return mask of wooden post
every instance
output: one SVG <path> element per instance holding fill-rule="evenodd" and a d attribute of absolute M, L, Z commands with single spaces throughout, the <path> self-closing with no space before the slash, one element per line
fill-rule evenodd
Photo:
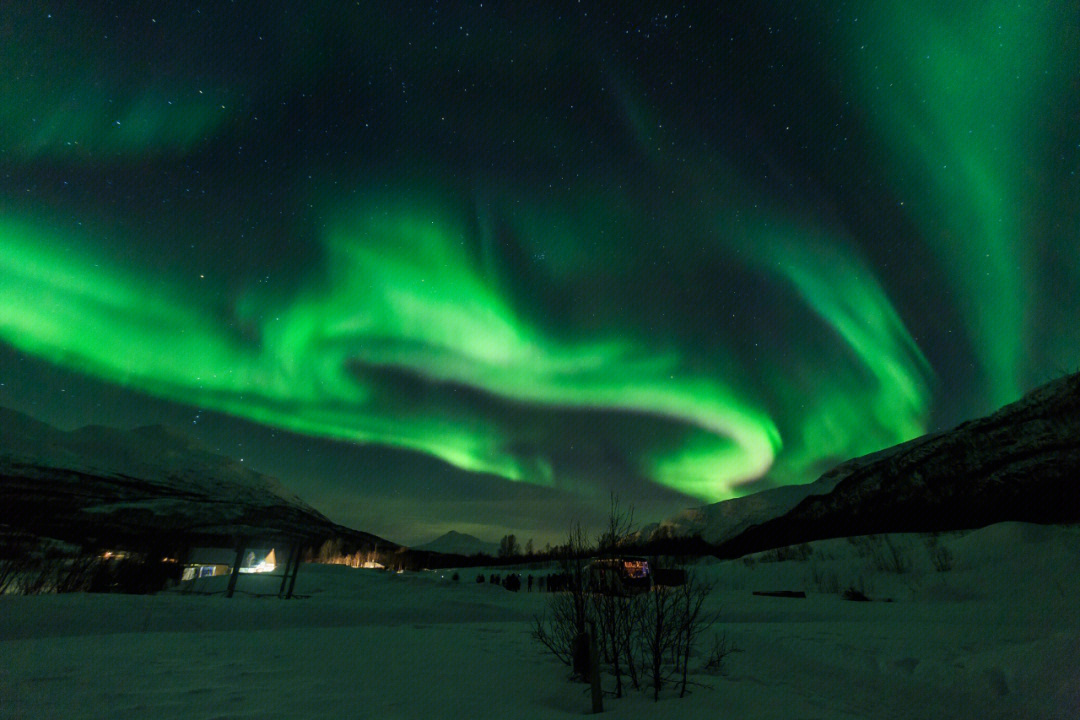
<path fill-rule="evenodd" d="M 584 630 L 575 633 L 572 643 L 572 666 L 573 674 L 579 678 L 587 681 L 589 677 L 589 664 L 588 633 Z"/>
<path fill-rule="evenodd" d="M 291 599 L 293 595 L 295 584 L 299 566 L 302 559 L 303 549 L 302 545 L 297 544 L 292 574 L 290 579 L 285 599 Z"/>
<path fill-rule="evenodd" d="M 289 575 L 294 559 L 297 554 L 297 543 L 290 543 L 287 557 L 285 567 L 282 574 L 282 578 L 279 590 L 278 597 L 283 598 L 286 592 Z"/>
<path fill-rule="evenodd" d="M 589 671 L 591 688 L 592 712 L 595 714 L 603 712 L 603 704 L 602 699 L 603 695 L 600 678 L 599 659 L 597 645 L 597 638 L 595 621 L 590 621 L 590 628 L 588 640 L 589 650 Z"/>
<path fill-rule="evenodd" d="M 244 541 L 242 539 L 238 541 L 236 555 L 234 561 L 225 596 L 227 599 L 233 596 L 237 582 L 240 568 L 243 562 L 244 553 L 246 549 Z"/>

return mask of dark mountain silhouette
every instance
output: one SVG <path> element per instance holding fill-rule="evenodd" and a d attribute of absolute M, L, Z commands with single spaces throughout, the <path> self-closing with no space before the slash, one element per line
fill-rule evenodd
<path fill-rule="evenodd" d="M 737 536 L 748 528 L 784 514 L 792 509 L 808 496 L 827 494 L 843 479 L 864 466 L 885 456 L 899 451 L 908 444 L 892 447 L 844 462 L 825 473 L 815 481 L 809 484 L 783 486 L 682 511 L 658 524 L 646 526 L 637 536 L 643 541 L 667 536 L 678 537 L 698 536 L 707 543 L 718 544 Z"/>
<path fill-rule="evenodd" d="M 479 554 L 489 555 L 493 557 L 497 554 L 499 547 L 498 543 L 485 542 L 473 536 L 451 530 L 439 537 L 429 542 L 417 546 L 413 549 L 423 551 L 447 554 L 469 556 Z"/>
<path fill-rule="evenodd" d="M 335 524 L 272 478 L 205 448 L 181 432 L 160 426 L 143 427 L 128 431 L 90 425 L 67 433 L 16 411 L 0 409 L 0 530 L 40 537 L 50 537 L 82 545 L 129 544 L 181 544 L 188 541 L 230 542 L 239 537 L 289 537 L 310 542 L 333 537 L 349 538 L 356 544 L 398 548 L 394 543 Z"/>
<path fill-rule="evenodd" d="M 890 532 L 927 532 L 974 528 L 1008 520 L 1047 524 L 1080 522 L 1080 372 L 1052 381 L 987 417 L 965 422 L 952 430 L 913 440 L 868 462 L 854 463 L 849 472 L 826 494 L 809 496 L 783 515 L 758 524 L 719 545 L 717 554 L 726 558 L 817 539 Z"/>

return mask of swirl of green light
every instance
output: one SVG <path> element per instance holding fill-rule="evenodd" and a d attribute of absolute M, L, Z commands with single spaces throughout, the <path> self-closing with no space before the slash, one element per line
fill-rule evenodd
<path fill-rule="evenodd" d="M 199 303 L 197 292 L 174 280 L 151 282 L 131 271 L 110 267 L 34 222 L 4 220 L 0 229 L 6 251 L 0 260 L 0 337 L 13 346 L 69 368 L 165 398 L 197 405 L 300 432 L 406 448 L 428 453 L 465 470 L 493 473 L 508 479 L 547 484 L 546 463 L 516 456 L 507 433 L 483 413 L 454 407 L 439 413 L 414 412 L 380 400 L 364 369 L 391 368 L 438 382 L 459 383 L 507 400 L 543 407 L 635 412 L 699 428 L 714 436 L 710 449 L 696 449 L 714 468 L 707 477 L 688 478 L 661 471 L 654 480 L 705 500 L 725 498 L 734 484 L 766 472 L 781 442 L 773 422 L 713 379 L 684 375 L 674 354 L 658 355 L 621 339 L 571 345 L 548 339 L 520 319 L 483 278 L 462 247 L 463 232 L 438 214 L 407 208 L 349 213 L 334 223 L 326 239 L 327 273 L 272 316 L 263 316 L 257 344 L 246 341 Z"/>

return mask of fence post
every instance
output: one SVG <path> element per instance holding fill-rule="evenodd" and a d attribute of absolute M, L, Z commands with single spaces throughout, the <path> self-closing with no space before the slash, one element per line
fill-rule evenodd
<path fill-rule="evenodd" d="M 599 659 L 597 646 L 596 625 L 595 621 L 590 620 L 590 628 L 588 637 L 589 655 L 589 671 L 591 688 L 592 710 L 594 714 L 603 712 L 603 694 L 600 679 Z"/>
<path fill-rule="evenodd" d="M 238 540 L 236 555 L 234 561 L 225 596 L 227 599 L 233 596 L 237 582 L 240 568 L 243 562 L 243 558 L 246 548 L 243 539 Z"/>
<path fill-rule="evenodd" d="M 286 591 L 291 567 L 294 561 L 294 558 L 297 553 L 296 543 L 290 543 L 288 553 L 284 570 L 283 570 L 281 583 L 279 589 L 278 598 L 284 598 Z"/>
<path fill-rule="evenodd" d="M 290 599 L 292 598 L 299 566 L 302 559 L 303 547 L 299 543 L 296 548 L 295 557 L 293 565 L 292 575 L 290 579 L 285 599 Z"/>

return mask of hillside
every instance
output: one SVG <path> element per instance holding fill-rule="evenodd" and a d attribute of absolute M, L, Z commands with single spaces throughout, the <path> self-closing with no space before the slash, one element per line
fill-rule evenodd
<path fill-rule="evenodd" d="M 182 433 L 156 425 L 127 431 L 98 426 L 89 426 L 66 432 L 11 410 L 0 408 L 0 423 L 4 429 L 0 442 L 0 523 L 9 530 L 81 543 L 167 541 L 172 538 L 196 534 L 204 538 L 280 534 L 311 539 L 340 536 L 394 546 L 373 536 L 336 525 L 270 476 L 252 470 L 232 459 L 212 452 Z"/>
<path fill-rule="evenodd" d="M 737 536 L 748 528 L 784 514 L 792 509 L 807 497 L 828 494 L 841 481 L 867 465 L 926 441 L 931 435 L 846 461 L 828 471 L 812 483 L 779 487 L 700 507 L 685 510 L 646 530 L 655 537 L 658 530 L 676 537 L 699 536 L 708 543 L 718 544 Z"/>
<path fill-rule="evenodd" d="M 1042 523 L 1074 523 L 1080 519 L 1080 376 L 1076 373 L 1045 385 L 987 417 L 965 422 L 952 430 L 913 441 L 849 473 L 827 494 L 807 497 L 783 515 L 750 528 L 720 546 L 720 555 L 728 557 L 809 540 L 877 533 L 939 531 L 981 527 L 1003 521 Z"/>

